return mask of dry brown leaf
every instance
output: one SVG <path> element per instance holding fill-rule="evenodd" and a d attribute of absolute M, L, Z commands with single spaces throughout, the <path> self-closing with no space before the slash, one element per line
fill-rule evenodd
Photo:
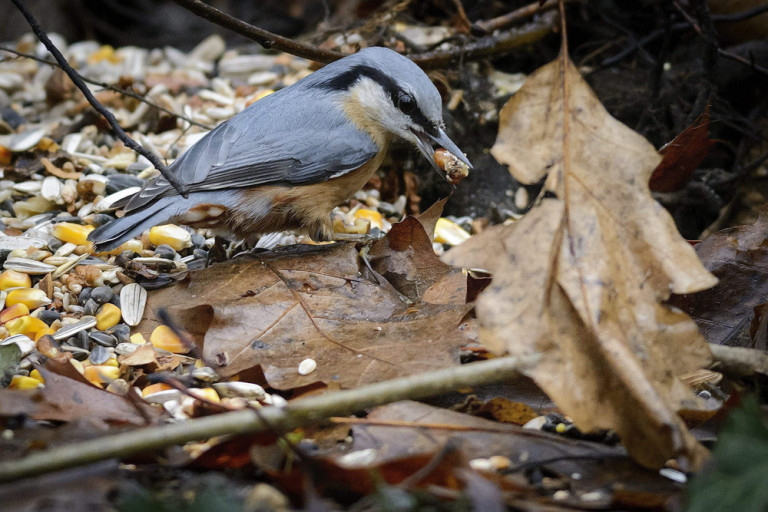
<path fill-rule="evenodd" d="M 402 294 L 412 301 L 423 299 L 427 301 L 436 300 L 444 303 L 451 301 L 445 297 L 445 289 L 438 292 L 429 289 L 454 275 L 459 275 L 459 281 L 453 281 L 454 303 L 466 303 L 466 278 L 457 270 L 442 262 L 432 248 L 432 243 L 422 223 L 414 217 L 407 217 L 403 221 L 393 225 L 387 236 L 373 244 L 368 254 L 372 268 L 383 277 Z M 427 217 L 426 223 L 431 223 Z M 431 298 L 436 296 L 442 298 Z"/>
<path fill-rule="evenodd" d="M 40 371 L 45 380 L 45 387 L 33 392 L 9 390 L 0 390 L 0 416 L 16 416 L 22 414 L 38 420 L 72 421 L 80 419 L 99 420 L 109 423 L 124 424 L 145 425 L 149 422 L 157 422 L 164 414 L 163 410 L 144 403 L 134 402 L 125 397 L 102 390 L 90 384 L 41 368 Z"/>
<path fill-rule="evenodd" d="M 735 341 L 739 336 L 748 339 L 746 331 L 753 317 L 753 310 L 768 297 L 768 243 L 765 238 L 768 231 L 768 208 L 764 207 L 754 224 L 720 230 L 696 246 L 695 251 L 704 263 L 705 267 L 720 279 L 720 283 L 712 289 L 693 295 L 673 296 L 670 303 L 684 311 L 695 319 L 707 341 L 714 344 L 745 344 Z"/>
<path fill-rule="evenodd" d="M 510 400 L 503 397 L 494 397 L 486 402 L 476 413 L 477 415 L 489 418 L 502 423 L 510 423 L 522 426 L 539 415 L 533 408 L 524 403 Z"/>
<path fill-rule="evenodd" d="M 192 274 L 187 282 L 154 294 L 147 309 L 147 318 L 139 328 L 146 336 L 158 321 L 151 316 L 157 307 L 168 307 L 172 316 L 202 344 L 203 359 L 225 377 L 260 365 L 270 386 L 280 389 L 291 389 L 319 382 L 346 388 L 458 364 L 458 348 L 474 340 L 462 328 L 462 320 L 470 308 L 464 301 L 466 282 L 454 279 L 457 272 L 437 260 L 432 261 L 413 246 L 424 242 L 434 257 L 427 235 L 415 219 L 393 226 L 394 235 L 375 252 L 374 265 L 382 265 L 394 274 L 405 271 L 416 286 L 409 289 L 433 297 L 434 304 L 421 300 L 417 293 L 410 302 L 385 281 L 381 284 L 361 276 L 360 256 L 352 244 L 294 248 L 295 253 L 273 252 L 220 264 Z M 298 375 L 298 364 L 307 357 L 315 360 L 318 368 L 307 376 Z M 412 256 L 415 261 L 428 262 L 428 268 L 410 267 L 407 258 L 388 265 L 389 260 L 404 255 Z M 452 285 L 457 288 L 451 293 L 446 289 Z"/>
<path fill-rule="evenodd" d="M 714 145 L 716 141 L 709 139 L 710 118 L 708 109 L 691 124 L 687 127 L 670 142 L 658 152 L 664 157 L 652 174 L 649 180 L 649 188 L 656 192 L 670 192 L 682 189 Z"/>
<path fill-rule="evenodd" d="M 653 472 L 647 471 L 631 461 L 621 447 L 572 439 L 535 430 L 526 430 L 514 425 L 500 423 L 412 401 L 403 401 L 376 408 L 364 419 L 372 421 L 370 425 L 356 424 L 352 426 L 353 443 L 349 451 L 371 450 L 373 457 L 369 458 L 367 467 L 378 467 L 383 464 L 393 463 L 403 456 L 430 453 L 449 443 L 468 459 L 504 456 L 510 459 L 513 467 L 546 468 L 547 474 L 561 476 L 574 496 L 598 489 L 622 489 L 627 492 L 642 493 L 656 497 L 662 501 L 677 492 L 676 485 Z M 518 491 L 524 491 L 529 484 L 527 479 L 517 480 Z M 524 475 L 522 471 L 506 474 L 506 479 Z M 610 505 L 610 491 L 605 497 Z M 387 421 L 401 426 L 385 425 Z M 572 478 L 576 472 L 580 477 Z"/>
<path fill-rule="evenodd" d="M 707 454 L 689 433 L 676 411 L 697 406 L 694 394 L 674 376 L 706 366 L 712 356 L 690 317 L 660 305 L 671 293 L 689 293 L 712 287 L 717 280 L 702 267 L 693 250 L 679 235 L 670 216 L 650 197 L 647 181 L 661 158 L 645 139 L 610 116 L 567 57 L 567 48 L 558 59 L 534 72 L 501 112 L 499 136 L 491 152 L 520 181 L 530 184 L 545 178 L 545 199 L 517 224 L 467 242 L 449 252 L 445 261 L 465 267 L 478 267 L 476 259 L 483 246 L 504 247 L 504 258 L 486 255 L 477 259 L 495 271 L 492 284 L 477 300 L 480 340 L 494 351 L 522 355 L 542 352 L 545 356 L 530 375 L 566 414 L 572 417 L 581 430 L 615 429 L 634 458 L 648 467 L 659 467 L 675 456 L 697 468 Z"/>

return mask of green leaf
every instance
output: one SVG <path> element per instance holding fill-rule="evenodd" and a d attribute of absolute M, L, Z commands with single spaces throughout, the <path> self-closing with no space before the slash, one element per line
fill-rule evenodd
<path fill-rule="evenodd" d="M 743 407 L 732 412 L 715 448 L 710 465 L 699 475 L 693 479 L 689 488 L 689 504 L 686 512 L 728 512 L 737 510 L 741 512 L 763 512 L 768 509 L 768 486 L 765 479 L 768 474 L 768 426 L 763 418 L 761 409 L 754 399 L 744 400 Z"/>
<path fill-rule="evenodd" d="M 3 387 L 7 386 L 10 382 L 12 373 L 14 372 L 21 359 L 21 351 L 18 345 L 14 343 L 0 346 L 0 386 Z"/>

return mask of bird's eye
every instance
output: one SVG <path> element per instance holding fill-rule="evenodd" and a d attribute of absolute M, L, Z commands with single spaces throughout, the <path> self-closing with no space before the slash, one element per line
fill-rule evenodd
<path fill-rule="evenodd" d="M 401 92 L 398 97 L 398 107 L 403 113 L 408 114 L 414 111 L 416 104 L 415 100 L 411 95 L 407 93 Z"/>

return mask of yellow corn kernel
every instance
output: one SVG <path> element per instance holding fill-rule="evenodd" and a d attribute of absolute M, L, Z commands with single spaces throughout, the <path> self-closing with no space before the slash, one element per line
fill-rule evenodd
<path fill-rule="evenodd" d="M 365 219 L 370 221 L 372 227 L 376 227 L 380 230 L 384 229 L 383 228 L 382 216 L 378 211 L 369 209 L 358 209 L 354 215 L 356 218 Z"/>
<path fill-rule="evenodd" d="M 7 148 L 3 146 L 0 146 L 0 165 L 6 166 L 11 164 L 13 153 Z"/>
<path fill-rule="evenodd" d="M 220 399 L 218 393 L 212 388 L 189 388 L 188 391 L 193 395 L 199 398 L 212 402 L 219 403 Z"/>
<path fill-rule="evenodd" d="M 172 387 L 166 384 L 162 383 L 156 383 L 146 386 L 142 391 L 142 397 L 145 397 L 151 394 L 162 391 L 174 389 Z"/>
<path fill-rule="evenodd" d="M 49 328 L 43 321 L 31 316 L 25 316 L 8 321 L 5 325 L 11 335 L 23 334 L 36 341 L 40 337 L 45 334 L 48 334 Z"/>
<path fill-rule="evenodd" d="M 18 288 L 8 292 L 6 299 L 6 306 L 9 307 L 18 304 L 24 304 L 29 310 L 33 310 L 39 307 L 46 306 L 52 302 L 43 290 L 31 288 Z"/>
<path fill-rule="evenodd" d="M 39 382 L 44 384 L 45 381 L 39 370 L 35 369 L 33 369 L 30 373 L 29 377 L 39 381 Z"/>
<path fill-rule="evenodd" d="M 101 365 L 92 365 L 84 367 L 84 376 L 91 383 L 101 387 L 106 384 L 120 377 L 120 369 L 117 367 Z"/>
<path fill-rule="evenodd" d="M 183 344 L 180 338 L 168 326 L 160 325 L 154 329 L 150 337 L 150 341 L 154 347 L 169 351 L 169 352 L 181 354 L 189 352 L 190 348 Z"/>
<path fill-rule="evenodd" d="M 37 389 L 43 386 L 41 382 L 36 379 L 29 376 L 14 375 L 9 386 L 9 389 L 24 390 L 32 390 Z"/>
<path fill-rule="evenodd" d="M 121 245 L 117 248 L 110 251 L 106 252 L 99 253 L 99 255 L 112 255 L 116 256 L 127 250 L 129 250 L 135 253 L 139 253 L 144 249 L 143 245 L 141 241 L 136 239 L 132 239 L 127 241 Z"/>
<path fill-rule="evenodd" d="M 14 319 L 29 315 L 30 312 L 28 307 L 25 304 L 19 303 L 6 308 L 0 312 L 0 325 Z"/>
<path fill-rule="evenodd" d="M 470 238 L 470 234 L 457 224 L 445 218 L 439 218 L 436 224 L 435 231 L 434 241 L 438 243 L 451 245 L 453 246 L 458 245 Z"/>
<path fill-rule="evenodd" d="M 89 243 L 87 239 L 88 234 L 95 229 L 93 226 L 83 225 L 65 222 L 54 225 L 51 231 L 52 235 L 62 241 L 75 244 L 76 245 L 86 245 Z"/>
<path fill-rule="evenodd" d="M 141 333 L 136 333 L 132 335 L 131 335 L 129 339 L 132 344 L 141 345 L 148 343 Z"/>
<path fill-rule="evenodd" d="M 51 335 L 54 334 L 55 330 L 51 328 L 46 325 L 46 327 L 42 329 L 41 329 L 35 334 L 34 339 L 36 342 L 40 340 L 43 336 L 47 335 Z M 53 354 L 54 355 L 58 352 L 56 348 L 52 348 Z"/>
<path fill-rule="evenodd" d="M 119 364 L 116 358 L 114 356 L 103 363 L 102 364 L 102 365 L 107 366 L 119 367 Z"/>
<path fill-rule="evenodd" d="M 262 91 L 253 96 L 250 100 L 247 101 L 246 106 L 248 106 L 265 97 L 275 92 L 273 89 L 266 89 Z"/>
<path fill-rule="evenodd" d="M 352 226 L 345 224 L 343 220 L 337 218 L 333 222 L 333 228 L 335 233 L 354 234 L 366 234 L 370 232 L 371 223 L 368 219 L 356 218 Z"/>
<path fill-rule="evenodd" d="M 156 245 L 167 244 L 175 250 L 179 251 L 192 245 L 190 233 L 184 229 L 178 226 L 171 224 L 152 227 L 149 234 L 149 243 Z"/>
<path fill-rule="evenodd" d="M 0 290 L 6 290 L 10 288 L 31 288 L 31 279 L 29 275 L 12 270 L 6 270 L 0 274 Z"/>
<path fill-rule="evenodd" d="M 566 424 L 562 423 L 558 423 L 556 426 L 555 431 L 558 433 L 564 433 L 567 429 L 567 428 Z"/>
<path fill-rule="evenodd" d="M 84 374 L 84 366 L 81 361 L 80 361 L 73 358 L 69 360 L 70 364 L 81 374 Z"/>
<path fill-rule="evenodd" d="M 95 64 L 104 60 L 106 60 L 114 64 L 120 62 L 120 58 L 115 51 L 114 47 L 110 45 L 102 45 L 100 48 L 90 55 L 88 56 L 87 60 L 89 64 Z"/>
<path fill-rule="evenodd" d="M 106 303 L 96 315 L 97 322 L 96 327 L 99 330 L 103 331 L 117 325 L 120 321 L 122 315 L 120 308 L 110 303 Z"/>

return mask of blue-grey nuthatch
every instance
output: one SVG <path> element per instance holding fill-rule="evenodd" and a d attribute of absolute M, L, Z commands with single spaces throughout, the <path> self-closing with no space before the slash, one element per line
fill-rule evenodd
<path fill-rule="evenodd" d="M 330 212 L 365 185 L 381 164 L 391 140 L 396 136 L 412 142 L 433 165 L 433 144 L 445 148 L 470 167 L 469 161 L 444 132 L 441 98 L 436 88 L 423 71 L 407 58 L 389 49 L 372 47 L 332 63 L 294 84 L 261 99 L 210 132 L 168 167 L 188 189 L 188 198 L 184 198 L 161 176 L 150 182 L 127 202 L 124 216 L 92 231 L 89 236 L 97 251 L 110 250 L 152 226 L 171 221 L 196 227 L 222 229 L 243 238 L 276 231 L 291 230 L 307 233 L 317 239 L 328 239 L 332 234 Z"/>

